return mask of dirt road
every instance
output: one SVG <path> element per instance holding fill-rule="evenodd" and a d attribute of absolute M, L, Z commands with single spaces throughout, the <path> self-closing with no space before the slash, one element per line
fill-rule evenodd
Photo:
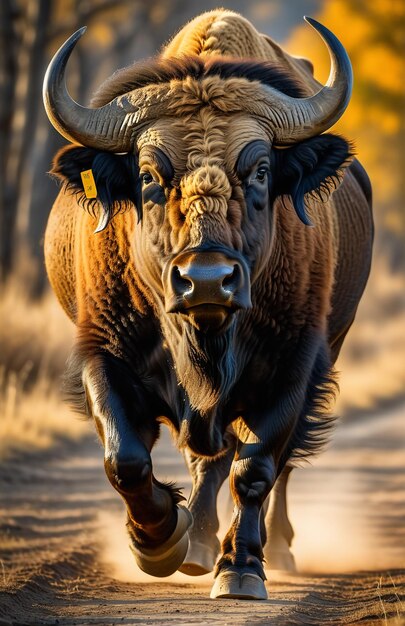
<path fill-rule="evenodd" d="M 268 587 L 270 600 L 265 602 L 209 600 L 211 577 L 191 578 L 178 574 L 160 582 L 137 571 L 126 545 L 121 501 L 107 482 L 102 466 L 102 452 L 93 434 L 78 444 L 65 444 L 45 454 L 13 459 L 0 466 L 0 482 L 2 514 L 0 525 L 0 625 L 56 624 L 68 626 L 106 624 L 194 624 L 227 625 L 274 624 L 278 626 L 301 624 L 404 624 L 405 593 L 405 561 L 404 442 L 404 409 L 403 405 L 382 416 L 360 417 L 342 424 L 336 432 L 333 445 L 312 468 L 296 471 L 291 486 L 291 515 L 296 529 L 295 552 L 300 570 L 308 574 L 288 577 L 269 575 Z M 190 483 L 180 457 L 165 436 L 155 454 L 160 478 L 174 478 L 188 490 Z M 226 493 L 219 498 L 223 518 L 230 507 Z"/>

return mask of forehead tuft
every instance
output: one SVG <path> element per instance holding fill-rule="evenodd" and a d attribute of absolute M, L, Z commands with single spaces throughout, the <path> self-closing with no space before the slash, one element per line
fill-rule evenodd
<path fill-rule="evenodd" d="M 304 97 L 306 92 L 304 85 L 283 68 L 276 63 L 252 60 L 243 60 L 224 57 L 205 58 L 193 56 L 166 59 L 159 57 L 151 60 L 137 62 L 130 66 L 117 71 L 103 83 L 94 96 L 91 103 L 93 107 L 99 107 L 105 105 L 116 97 L 150 85 L 161 85 L 176 81 L 186 81 L 187 79 L 199 82 L 211 77 L 215 77 L 220 81 L 243 78 L 250 82 L 260 82 L 292 97 Z"/>

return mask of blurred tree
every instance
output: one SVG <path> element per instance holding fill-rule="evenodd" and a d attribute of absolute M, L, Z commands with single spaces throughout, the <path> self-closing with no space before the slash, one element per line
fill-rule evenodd
<path fill-rule="evenodd" d="M 403 268 L 405 261 L 405 91 L 405 3 L 401 0 L 375 0 L 371 2 L 364 0 L 328 0 L 316 17 L 334 32 L 346 47 L 353 64 L 355 77 L 353 97 L 347 111 L 335 129 L 355 141 L 356 150 L 372 180 L 378 230 L 378 246 L 389 258 L 392 268 Z M 299 26 L 285 44 L 292 53 L 307 56 L 314 62 L 316 75 L 324 82 L 329 71 L 329 60 L 322 43 L 307 26 Z"/>
<path fill-rule="evenodd" d="M 35 134 L 37 107 L 35 103 L 38 99 L 40 87 L 37 82 L 38 71 L 42 69 L 45 29 L 50 9 L 48 0 L 35 0 L 26 2 L 25 12 L 16 2 L 0 3 L 1 31 L 0 53 L 1 63 L 0 86 L 2 107 L 1 112 L 1 133 L 2 141 L 0 169 L 2 210 L 0 258 L 1 268 L 3 275 L 10 271 L 12 262 L 13 238 L 16 229 L 18 213 L 17 208 L 25 178 L 26 167 L 29 149 Z"/>
<path fill-rule="evenodd" d="M 16 8 L 12 3 L 0 3 L 0 138 L 1 142 L 0 149 L 0 205 L 1 209 L 0 218 L 0 266 L 3 273 L 9 271 L 11 254 L 10 243 L 5 234 L 13 231 L 13 212 L 8 199 L 10 191 L 6 174 L 10 141 L 10 132 L 12 120 L 12 110 L 9 103 L 13 101 L 15 78 L 17 72 L 15 54 L 15 31 L 14 27 Z"/>

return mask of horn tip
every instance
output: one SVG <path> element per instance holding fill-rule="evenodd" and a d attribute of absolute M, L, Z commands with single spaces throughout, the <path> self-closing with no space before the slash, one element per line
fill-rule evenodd
<path fill-rule="evenodd" d="M 306 15 L 303 16 L 304 21 L 305 21 L 312 26 L 318 25 L 319 23 L 318 21 L 313 18 Z"/>
<path fill-rule="evenodd" d="M 83 36 L 87 29 L 87 26 L 83 26 L 76 31 L 67 39 L 65 43 L 62 47 L 65 46 L 72 50 L 76 44 L 79 39 Z"/>
<path fill-rule="evenodd" d="M 80 28 L 72 35 L 72 40 L 73 38 L 75 42 L 76 41 L 83 36 L 87 29 L 87 26 L 84 26 Z"/>

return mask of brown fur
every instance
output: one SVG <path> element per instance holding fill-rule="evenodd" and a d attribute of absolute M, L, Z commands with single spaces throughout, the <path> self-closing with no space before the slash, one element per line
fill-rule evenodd
<path fill-rule="evenodd" d="M 106 473 L 127 504 L 132 541 L 138 545 L 162 544 L 174 530 L 176 493 L 151 477 L 149 452 L 158 434 L 157 421 L 170 422 L 180 444 L 201 460 L 202 474 L 210 476 L 204 457 L 225 458 L 227 448 L 237 447 L 231 471 L 231 487 L 238 513 L 225 541 L 218 571 L 234 567 L 263 576 L 260 538 L 249 534 L 251 514 L 255 516 L 284 465 L 319 450 L 331 422 L 326 408 L 334 383 L 333 365 L 344 337 L 353 320 L 368 275 L 372 236 L 369 187 L 366 176 L 358 162 L 348 167 L 352 157 L 350 146 L 341 138 L 325 135 L 281 151 L 272 146 L 276 108 L 270 124 L 264 93 L 268 84 L 296 96 L 313 93 L 318 88 L 307 63 L 289 56 L 242 17 L 221 9 L 196 18 L 169 43 L 157 60 L 121 71 L 103 86 L 93 101 L 98 107 L 118 95 L 140 108 L 137 126 L 133 128 L 134 154 L 114 157 L 113 163 L 88 148 L 67 148 L 56 157 L 53 172 L 67 182 L 52 210 L 44 243 L 49 279 L 64 309 L 78 327 L 78 340 L 71 366 L 71 386 L 83 410 L 90 407 L 106 449 Z M 252 308 L 238 311 L 225 332 L 203 334 L 182 313 L 166 313 L 165 273 L 171 261 L 189 249 L 200 255 L 212 249 L 249 269 Z M 83 199 L 79 172 L 94 167 L 104 197 L 95 205 Z M 101 233 L 93 234 L 97 224 L 94 209 L 107 212 L 109 224 Z M 122 202 L 112 195 L 111 189 L 122 190 Z M 148 502 L 149 518 L 137 503 Z M 342 177 L 344 182 L 331 198 L 330 193 Z M 142 115 L 147 107 L 156 113 L 152 116 Z M 201 507 L 197 490 L 193 499 Z M 198 543 L 205 539 L 196 530 Z M 314 227 L 303 226 L 309 219 Z"/>

